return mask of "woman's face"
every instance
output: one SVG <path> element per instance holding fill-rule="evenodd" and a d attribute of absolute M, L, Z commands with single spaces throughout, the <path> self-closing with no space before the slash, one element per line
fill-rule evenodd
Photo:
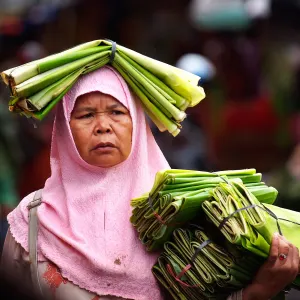
<path fill-rule="evenodd" d="M 88 164 L 106 168 L 114 166 L 126 160 L 130 154 L 132 142 L 132 122 L 129 110 L 113 97 L 109 95 L 98 92 L 93 92 L 82 95 L 77 98 L 74 108 L 71 114 L 70 126 L 76 147 L 80 155 Z"/>

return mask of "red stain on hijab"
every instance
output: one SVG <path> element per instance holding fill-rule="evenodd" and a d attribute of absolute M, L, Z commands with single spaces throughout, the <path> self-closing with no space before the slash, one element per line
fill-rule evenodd
<path fill-rule="evenodd" d="M 67 280 L 63 278 L 57 267 L 54 265 L 49 263 L 46 271 L 43 275 L 43 277 L 46 281 L 50 288 L 53 293 L 54 293 L 57 288 L 63 283 L 66 284 L 67 282 Z"/>

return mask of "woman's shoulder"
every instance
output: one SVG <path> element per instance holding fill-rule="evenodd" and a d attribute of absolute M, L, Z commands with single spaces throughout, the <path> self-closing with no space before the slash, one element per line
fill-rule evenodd
<path fill-rule="evenodd" d="M 34 200 L 34 197 L 37 191 L 33 191 L 22 199 L 14 210 L 18 210 L 21 209 L 21 211 L 24 211 L 28 209 L 29 208 L 27 208 L 30 202 Z"/>
<path fill-rule="evenodd" d="M 9 230 L 16 242 L 22 246 L 22 248 L 28 251 L 28 242 L 27 238 L 28 232 L 28 210 L 27 206 L 33 199 L 35 192 L 32 192 L 21 200 L 15 209 L 10 212 L 7 217 L 7 218 L 9 225 Z"/>

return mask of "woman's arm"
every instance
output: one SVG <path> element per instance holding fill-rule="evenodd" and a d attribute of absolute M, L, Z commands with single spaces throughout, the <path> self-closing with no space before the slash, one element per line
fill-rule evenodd
<path fill-rule="evenodd" d="M 268 259 L 262 266 L 254 278 L 252 283 L 242 290 L 231 295 L 227 300 L 268 300 L 275 296 L 294 280 L 298 274 L 299 270 L 299 249 L 293 245 L 283 237 L 277 234 L 275 234 L 273 238 Z M 283 253 L 286 256 L 282 256 Z"/>

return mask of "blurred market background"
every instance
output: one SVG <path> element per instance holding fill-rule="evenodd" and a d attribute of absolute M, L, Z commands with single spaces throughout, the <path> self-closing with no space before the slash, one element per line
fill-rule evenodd
<path fill-rule="evenodd" d="M 93 39 L 108 38 L 148 56 L 172 64 L 201 76 L 207 96 L 198 106 L 188 111 L 189 116 L 180 135 L 174 139 L 166 133 L 160 133 L 153 127 L 154 134 L 165 155 L 173 168 L 195 169 L 212 171 L 225 169 L 254 168 L 263 173 L 264 180 L 278 189 L 280 193 L 278 204 L 300 211 L 300 19 L 300 0 L 155 0 L 149 1 L 129 0 L 0 0 L 0 71 L 52 54 Z M 9 92 L 3 83 L 0 87 L 0 205 L 1 229 L 0 249 L 7 229 L 6 216 L 26 194 L 42 187 L 50 173 L 49 164 L 50 145 L 53 114 L 41 123 L 32 122 L 8 112 Z"/>

